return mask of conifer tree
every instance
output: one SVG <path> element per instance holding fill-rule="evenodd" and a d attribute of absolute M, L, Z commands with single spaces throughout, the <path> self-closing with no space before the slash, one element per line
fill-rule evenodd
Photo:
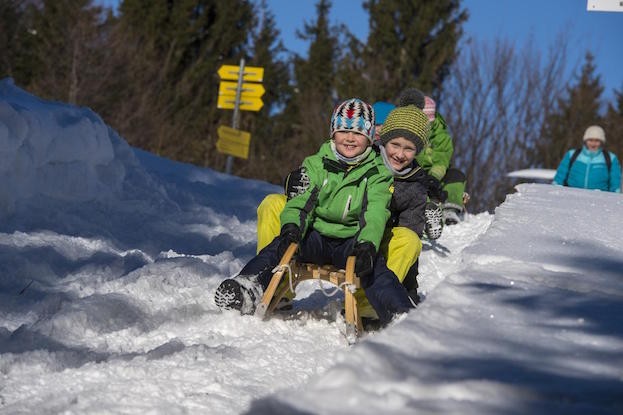
<path fill-rule="evenodd" d="M 8 27 L 14 38 L 9 51 L 12 62 L 12 70 L 19 84 L 33 93 L 42 97 L 73 103 L 85 104 L 99 64 L 98 53 L 102 47 L 101 26 L 104 20 L 101 7 L 94 6 L 92 0 L 42 0 L 38 2 L 10 2 L 2 7 L 17 5 L 16 22 Z"/>
<path fill-rule="evenodd" d="M 263 106 L 259 112 L 242 112 L 241 129 L 250 131 L 252 135 L 249 161 L 236 161 L 234 172 L 238 175 L 260 178 L 278 183 L 286 173 L 282 167 L 283 165 L 279 157 L 279 149 L 284 147 L 285 141 L 280 132 L 278 112 L 282 110 L 285 104 L 291 95 L 291 87 L 289 83 L 289 71 L 288 64 L 283 57 L 286 51 L 279 37 L 280 32 L 276 27 L 275 16 L 269 9 L 265 0 L 261 0 L 258 6 L 257 21 L 254 25 L 255 29 L 252 33 L 252 54 L 249 58 L 250 64 L 264 68 L 264 78 L 262 84 L 266 91 L 262 98 Z"/>
<path fill-rule="evenodd" d="M 359 53 L 349 57 L 351 65 L 356 72 L 360 72 L 361 85 L 364 89 L 360 94 L 371 100 L 393 100 L 405 87 L 414 86 L 432 94 L 439 90 L 457 54 L 456 48 L 462 32 L 461 24 L 469 17 L 465 10 L 460 11 L 460 0 L 368 0 L 363 4 L 369 13 L 369 35 L 364 49 Z M 352 77 L 355 73 L 345 75 Z"/>
<path fill-rule="evenodd" d="M 27 11 L 35 6 L 27 6 L 23 0 L 5 0 L 0 2 L 0 79 L 6 77 L 12 77 L 17 84 L 24 87 L 30 83 L 33 75 L 33 70 L 36 66 L 33 54 L 33 38 L 36 33 L 29 24 L 27 17 Z"/>
<path fill-rule="evenodd" d="M 143 0 L 124 0 L 120 6 L 119 23 L 112 37 L 115 51 L 114 65 L 119 68 L 120 78 L 112 83 L 110 90 L 116 94 L 123 107 L 118 109 L 111 108 L 112 123 L 132 144 L 173 159 L 219 168 L 224 165 L 224 157 L 216 151 L 215 144 L 217 140 L 216 130 L 219 125 L 230 124 L 231 113 L 217 109 L 219 77 L 216 70 L 223 64 L 238 64 L 248 46 L 249 34 L 253 20 L 253 8 L 248 0 L 185 0 L 162 2 Z"/>
<path fill-rule="evenodd" d="M 557 107 L 545 120 L 543 129 L 542 138 L 536 145 L 536 158 L 543 167 L 555 169 L 568 149 L 581 147 L 583 134 L 586 128 L 591 125 L 600 124 L 602 120 L 599 114 L 600 100 L 603 89 L 599 76 L 595 74 L 594 58 L 591 54 L 587 53 L 576 85 L 567 87 L 567 92 L 564 97 L 558 100 Z"/>
<path fill-rule="evenodd" d="M 290 158 L 293 167 L 300 163 L 303 157 L 316 152 L 322 142 L 328 138 L 328 125 L 331 112 L 335 103 L 334 90 L 336 71 L 336 52 L 340 46 L 336 28 L 330 25 L 329 16 L 331 5 L 330 0 L 319 0 L 316 4 L 316 17 L 314 21 L 305 23 L 303 31 L 296 34 L 302 39 L 309 41 L 308 55 L 306 59 L 300 56 L 294 58 L 294 74 L 296 86 L 292 99 L 284 112 L 285 121 L 290 123 L 291 133 L 288 134 L 289 147 L 296 150 Z"/>
<path fill-rule="evenodd" d="M 615 102 L 613 103 L 609 103 L 605 117 L 603 126 L 605 130 L 607 143 L 606 148 L 616 154 L 620 161 L 623 159 L 623 87 L 620 91 L 614 90 Z"/>

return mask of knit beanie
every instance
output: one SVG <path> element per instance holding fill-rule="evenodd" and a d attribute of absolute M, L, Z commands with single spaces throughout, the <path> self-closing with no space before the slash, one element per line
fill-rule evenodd
<path fill-rule="evenodd" d="M 395 105 L 388 102 L 382 101 L 378 101 L 373 104 L 373 108 L 375 113 L 376 125 L 380 125 L 384 124 L 386 118 L 390 111 L 396 107 Z"/>
<path fill-rule="evenodd" d="M 398 107 L 391 111 L 387 117 L 383 126 L 380 137 L 381 144 L 385 145 L 392 139 L 398 137 L 403 137 L 413 142 L 416 146 L 417 153 L 421 152 L 428 144 L 428 138 L 430 131 L 430 124 L 427 116 L 422 110 L 414 105 L 406 105 L 408 106 Z"/>
<path fill-rule="evenodd" d="M 601 141 L 603 145 L 604 143 L 605 145 L 606 141 L 605 133 L 602 127 L 595 125 L 588 127 L 585 132 L 583 138 L 583 142 L 584 142 L 589 139 L 597 139 Z"/>
<path fill-rule="evenodd" d="M 351 98 L 341 103 L 335 107 L 331 118 L 330 133 L 330 137 L 333 138 L 334 133 L 340 131 L 351 131 L 362 134 L 367 137 L 370 142 L 373 142 L 374 126 L 375 121 L 374 110 L 371 105 L 357 98 Z"/>
<path fill-rule="evenodd" d="M 417 108 L 422 109 L 425 107 L 425 95 L 419 90 L 415 88 L 407 88 L 401 93 L 399 101 L 399 106 L 415 105 Z"/>
<path fill-rule="evenodd" d="M 425 96 L 425 104 L 423 108 L 423 111 L 427 116 L 430 122 L 434 121 L 435 117 L 436 109 L 436 105 L 435 101 L 431 98 L 427 96 Z"/>

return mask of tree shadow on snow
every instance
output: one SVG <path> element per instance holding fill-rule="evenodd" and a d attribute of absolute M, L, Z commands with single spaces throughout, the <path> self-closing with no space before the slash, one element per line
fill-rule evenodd
<path fill-rule="evenodd" d="M 609 258 L 581 258 L 576 256 L 565 262 L 569 269 L 577 269 L 577 273 L 561 272 L 534 267 L 516 270 L 509 269 L 501 275 L 497 272 L 477 270 L 478 281 L 469 281 L 460 285 L 472 290 L 473 300 L 485 304 L 494 301 L 500 302 L 501 307 L 510 311 L 514 308 L 523 313 L 538 315 L 538 324 L 549 329 L 566 330 L 570 333 L 589 333 L 595 335 L 613 336 L 623 342 L 623 319 L 614 317 L 623 315 L 623 296 L 619 287 L 623 286 L 623 279 L 619 274 L 623 267 L 623 263 Z M 585 265 L 590 263 L 601 264 L 592 268 Z M 584 264 L 584 269 L 576 268 L 576 264 Z M 509 285 L 509 280 L 518 281 L 513 285 Z M 560 257 L 555 260 L 560 264 Z"/>
<path fill-rule="evenodd" d="M 558 265 L 563 266 L 567 269 L 573 269 L 576 273 L 584 275 L 588 279 L 594 278 L 598 276 L 606 276 L 611 277 L 623 282 L 623 257 L 619 249 L 612 248 L 597 240 L 592 241 L 588 240 L 579 240 L 571 242 L 566 240 L 559 236 L 553 236 L 549 238 L 543 238 L 540 242 L 541 250 L 529 259 L 533 262 L 542 263 L 555 269 Z M 561 251 L 561 246 L 568 246 L 570 249 Z"/>
<path fill-rule="evenodd" d="M 549 362 L 558 351 L 550 352 L 536 348 L 530 352 L 530 346 L 521 345 L 528 354 L 541 357 L 533 362 L 522 362 L 512 357 L 494 356 L 487 358 L 466 356 L 431 358 L 419 358 L 416 351 L 404 352 L 381 343 L 367 342 L 360 345 L 373 355 L 374 366 L 384 368 L 378 374 L 374 370 L 358 371 L 357 381 L 366 384 L 382 384 L 387 375 L 389 384 L 400 382 L 401 389 L 408 388 L 410 379 L 419 378 L 428 385 L 438 385 L 439 393 L 432 394 L 423 390 L 418 390 L 415 384 L 411 398 L 405 398 L 401 413 L 418 413 L 422 411 L 429 413 L 447 413 L 448 409 L 454 407 L 460 413 L 498 414 L 511 415 L 563 413 L 619 414 L 623 406 L 623 398 L 620 393 L 621 380 L 604 376 L 580 377 L 571 370 L 564 370 Z M 306 415 L 316 413 L 299 409 L 281 399 L 278 394 L 254 400 L 245 414 L 271 414 L 282 413 Z M 487 395 L 495 391 L 483 392 L 479 386 L 486 382 L 491 382 L 502 388 L 507 388 L 502 403 L 497 399 L 492 399 Z M 444 396 L 444 392 L 451 384 L 453 388 L 466 388 L 465 393 L 474 397 L 457 401 L 450 396 Z M 351 406 L 342 408 L 337 404 L 335 413 L 347 413 Z M 346 393 L 350 385 L 333 385 Z M 468 391 L 474 385 L 474 391 Z M 314 382 L 319 383 L 322 378 Z"/>
<path fill-rule="evenodd" d="M 433 240 L 424 239 L 422 247 L 423 251 L 432 251 L 439 256 L 443 257 L 447 257 L 451 252 L 448 248 L 437 241 Z"/>

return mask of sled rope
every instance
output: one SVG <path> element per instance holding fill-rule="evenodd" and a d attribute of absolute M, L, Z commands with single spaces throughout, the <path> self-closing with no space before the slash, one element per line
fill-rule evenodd
<path fill-rule="evenodd" d="M 323 294 L 327 297 L 331 297 L 335 295 L 338 291 L 344 288 L 349 290 L 350 292 L 354 294 L 356 290 L 356 286 L 353 284 L 349 284 L 348 282 L 344 282 L 340 284 L 336 287 L 330 292 L 326 291 L 322 282 L 322 279 L 318 279 L 318 283 L 321 290 Z"/>
<path fill-rule="evenodd" d="M 321 291 L 326 297 L 331 297 L 335 295 L 339 290 L 348 289 L 351 293 L 355 293 L 357 288 L 355 284 L 343 282 L 336 287 L 331 291 L 327 291 L 322 283 L 323 279 L 318 279 L 318 283 Z M 275 267 L 271 272 L 274 273 L 281 271 L 287 271 L 288 281 L 290 291 L 294 294 L 293 278 L 293 274 L 291 268 L 289 264 L 283 264 Z"/>
<path fill-rule="evenodd" d="M 280 271 L 287 270 L 289 288 L 292 293 L 295 293 L 292 280 L 292 272 L 291 268 L 289 264 L 282 264 L 284 265 L 279 265 L 275 267 L 272 271 L 273 275 L 276 272 Z"/>

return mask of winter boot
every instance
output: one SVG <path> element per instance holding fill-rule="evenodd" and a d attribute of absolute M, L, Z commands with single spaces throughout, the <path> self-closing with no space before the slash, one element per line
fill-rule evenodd
<path fill-rule="evenodd" d="M 432 240 L 438 239 L 441 236 L 443 227 L 443 214 L 440 203 L 439 204 L 430 201 L 425 204 L 425 229 L 427 237 Z"/>
<path fill-rule="evenodd" d="M 253 314 L 262 297 L 263 293 L 262 287 L 257 281 L 257 276 L 242 276 L 240 275 L 233 278 L 227 279 L 222 282 L 217 289 L 215 295 L 215 302 L 218 307 L 222 309 L 233 309 L 238 310 L 243 314 Z"/>
<path fill-rule="evenodd" d="M 406 290 L 414 305 L 420 304 L 421 299 L 418 293 L 418 284 L 417 277 L 419 274 L 419 258 L 414 265 L 409 269 L 406 276 L 402 283 Z"/>
<path fill-rule="evenodd" d="M 463 208 L 459 205 L 451 203 L 445 203 L 443 211 L 443 220 L 446 225 L 451 225 L 456 224 L 462 221 L 463 215 Z"/>

